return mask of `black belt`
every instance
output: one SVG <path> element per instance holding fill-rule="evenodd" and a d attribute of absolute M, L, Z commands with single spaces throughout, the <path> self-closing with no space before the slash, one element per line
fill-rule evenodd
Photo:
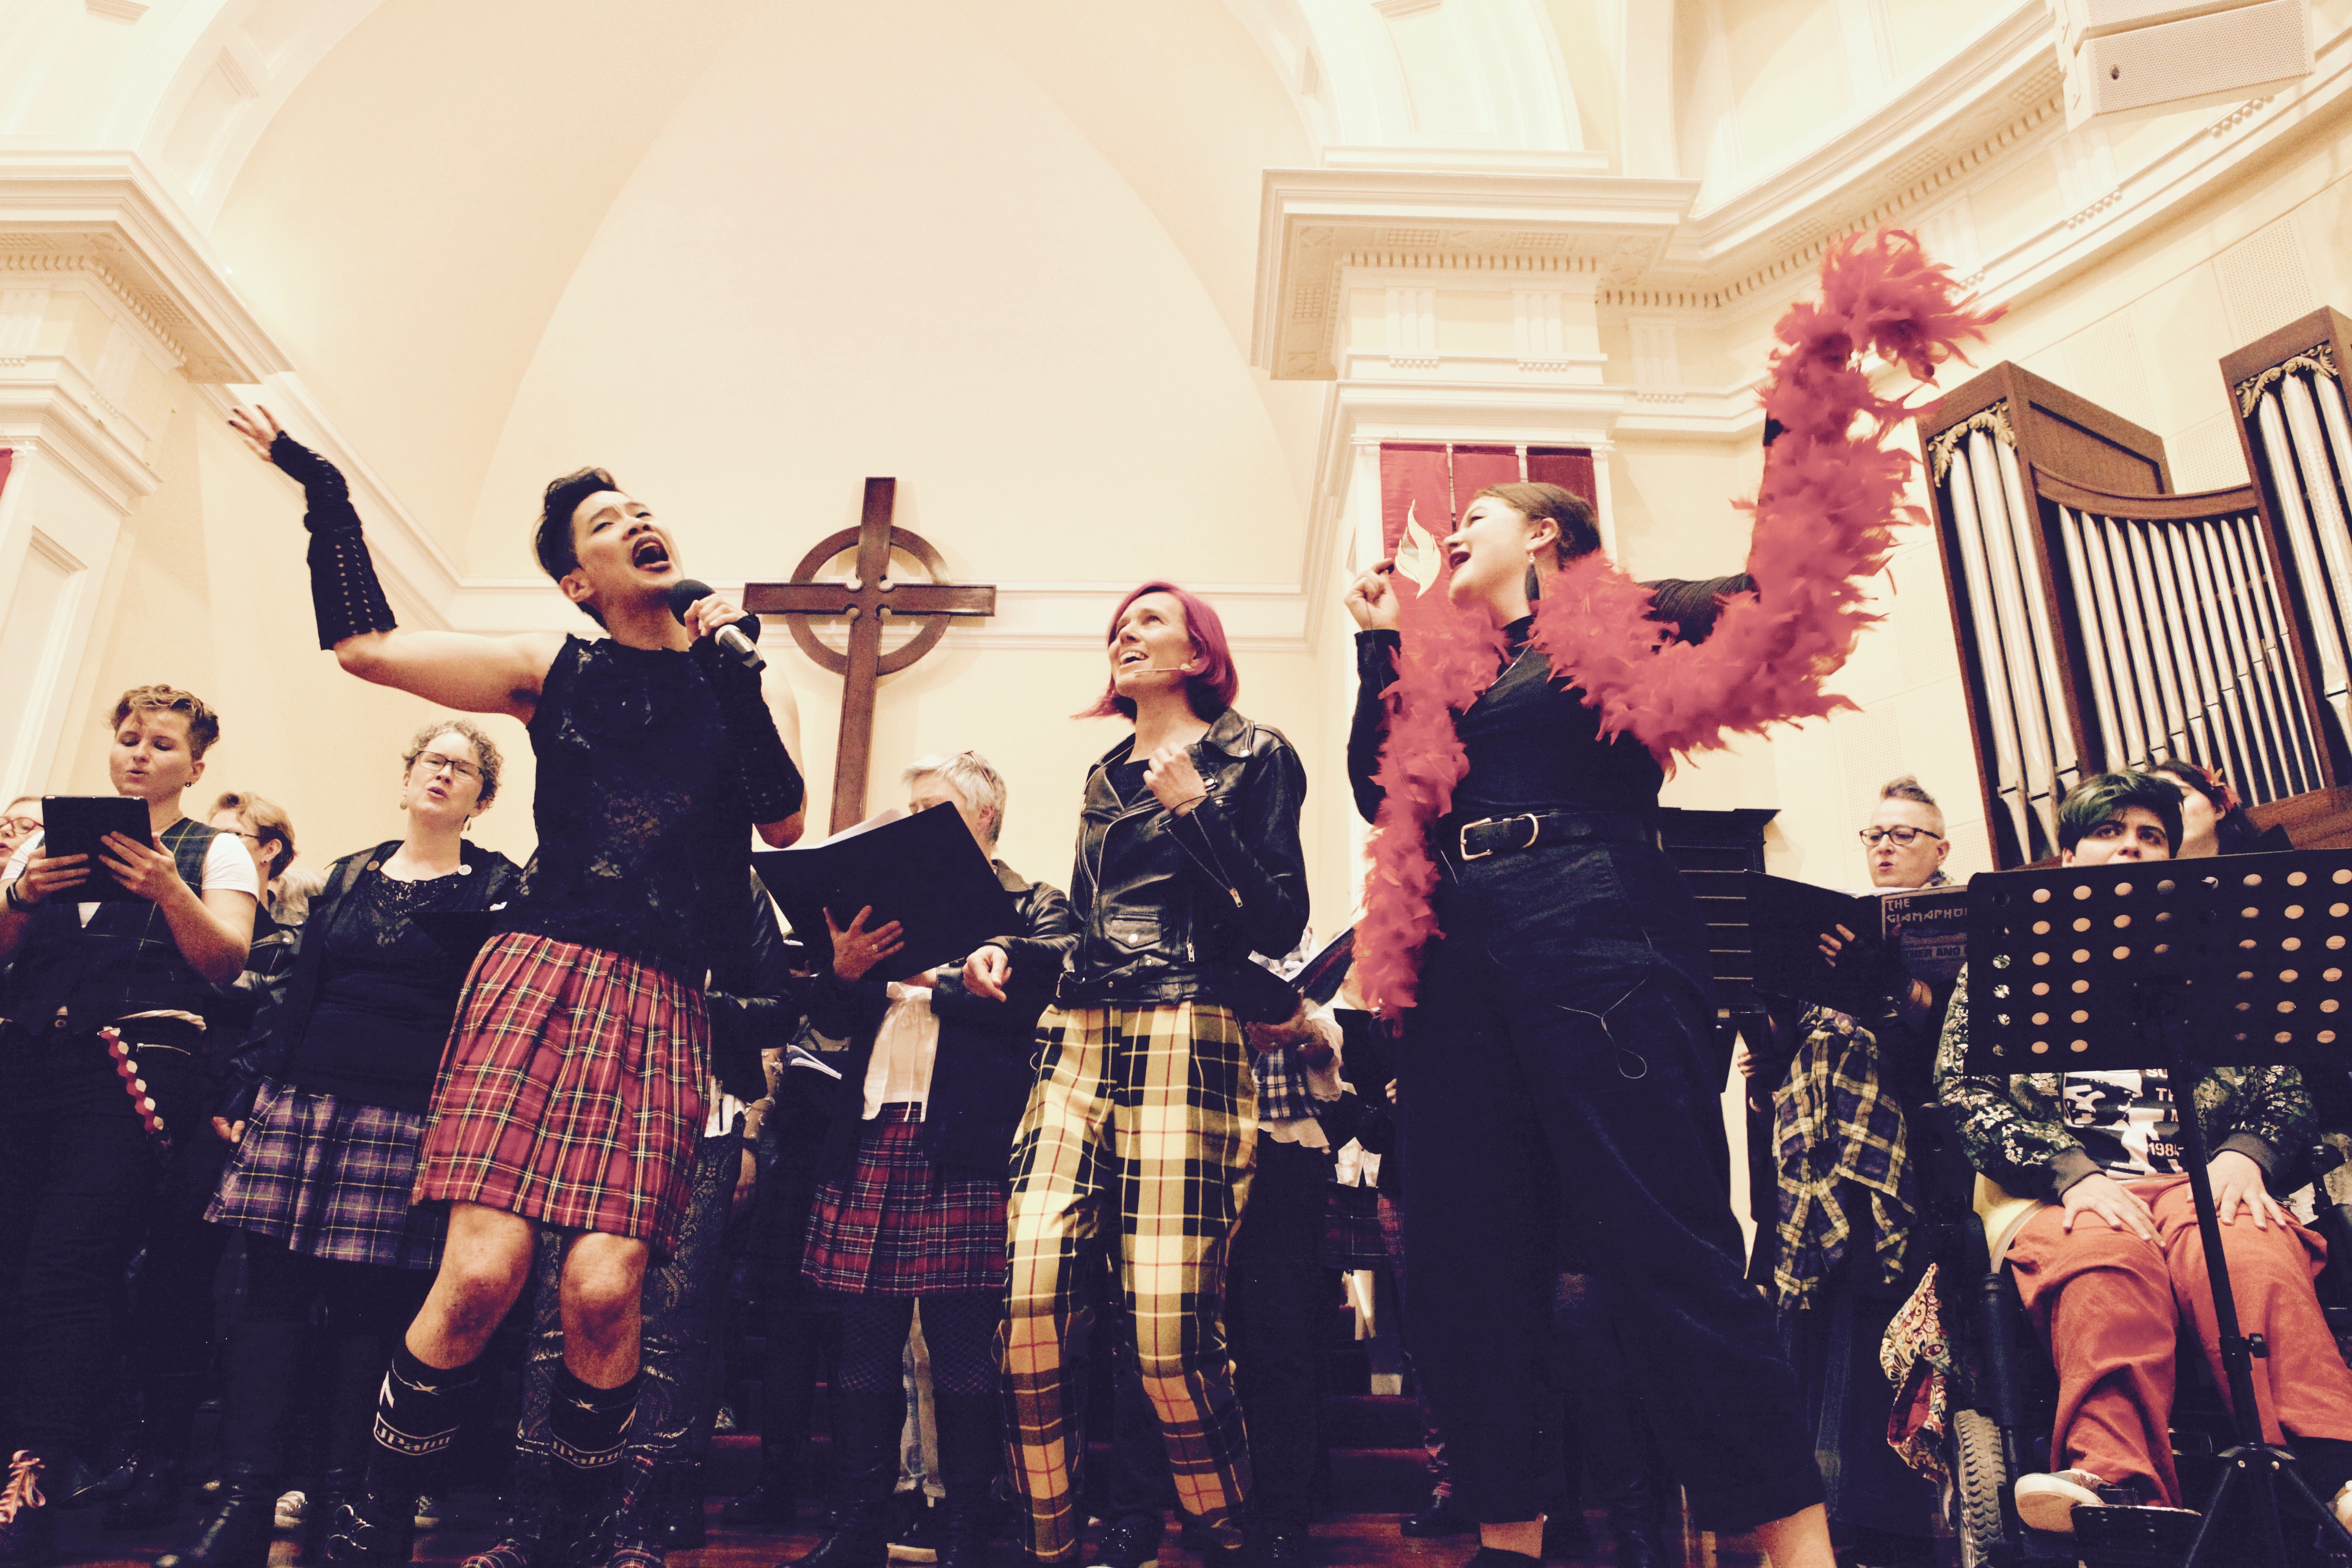
<path fill-rule="evenodd" d="M 1542 844 L 1595 839 L 1655 846 L 1655 831 L 1644 818 L 1631 813 L 1577 811 L 1546 811 L 1485 818 L 1461 826 L 1453 835 L 1453 858 L 1465 864 L 1496 855 L 1518 852 Z"/>

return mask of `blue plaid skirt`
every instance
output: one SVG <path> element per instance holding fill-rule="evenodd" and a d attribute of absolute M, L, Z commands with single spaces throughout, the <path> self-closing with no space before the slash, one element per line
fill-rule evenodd
<path fill-rule="evenodd" d="M 205 1216 L 208 1221 L 278 1238 L 294 1251 L 330 1260 L 425 1270 L 437 1269 L 446 1229 L 446 1205 L 410 1206 L 425 1117 L 266 1080 L 261 1086 L 243 1141 L 233 1154 Z"/>

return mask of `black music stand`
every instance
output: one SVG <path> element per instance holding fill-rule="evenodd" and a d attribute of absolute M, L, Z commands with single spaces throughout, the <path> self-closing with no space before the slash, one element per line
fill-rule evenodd
<path fill-rule="evenodd" d="M 1979 875 L 1970 882 L 1969 944 L 1971 983 L 1969 1072 L 1986 1074 L 2147 1068 L 2152 1060 L 2167 1062 L 2214 1303 L 2221 1352 L 2238 1441 L 2221 1456 L 2221 1476 L 2208 1501 L 2184 1568 L 2219 1559 L 2215 1523 L 2236 1488 L 2250 1485 L 2267 1562 L 2287 1568 L 2281 1501 L 2305 1510 L 2347 1551 L 2352 1538 L 2299 1474 L 2293 1453 L 2263 1441 L 2251 1366 L 2268 1348 L 2241 1331 L 2207 1170 L 2210 1157 L 2194 1108 L 2190 1039 L 2209 1042 L 2211 1058 L 2240 1065 L 2310 1063 L 2342 1069 L 2352 1058 L 2352 850 L 2312 850 L 2184 861 L 2130 862 Z"/>

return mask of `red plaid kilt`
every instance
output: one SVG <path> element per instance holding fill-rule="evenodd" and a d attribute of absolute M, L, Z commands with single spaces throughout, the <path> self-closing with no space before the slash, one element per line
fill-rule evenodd
<path fill-rule="evenodd" d="M 994 1177 L 948 1177 L 932 1166 L 917 1145 L 921 1125 L 908 1104 L 890 1104 L 866 1125 L 854 1170 L 848 1177 L 824 1180 L 816 1189 L 802 1264 L 802 1283 L 812 1289 L 840 1293 L 900 1297 L 1003 1291 L 1006 1281 L 1006 1181 Z"/>
<path fill-rule="evenodd" d="M 702 1129 L 709 1027 L 702 994 L 674 976 L 607 951 L 518 931 L 497 936 L 483 949 L 469 976 L 444 1058 L 419 1160 L 415 1201 L 448 1200 L 505 1209 L 557 1228 L 593 1231 L 646 1240 L 658 1255 L 668 1252 L 690 1205 Z"/>

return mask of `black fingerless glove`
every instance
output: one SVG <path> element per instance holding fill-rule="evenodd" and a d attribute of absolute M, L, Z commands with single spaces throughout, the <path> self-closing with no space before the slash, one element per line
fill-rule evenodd
<path fill-rule="evenodd" d="M 691 651 L 717 699 L 730 751 L 735 761 L 744 797 L 754 825 L 781 821 L 801 810 L 805 795 L 803 777 L 785 748 L 762 695 L 760 676 L 719 647 L 714 638 L 705 637 L 692 645 Z"/>
<path fill-rule="evenodd" d="M 308 558 L 320 648 L 329 650 L 346 638 L 364 633 L 393 630 L 397 624 L 374 570 L 344 478 L 331 462 L 281 431 L 269 448 L 273 463 L 304 486 L 306 500 L 305 526 L 312 535 Z"/>

